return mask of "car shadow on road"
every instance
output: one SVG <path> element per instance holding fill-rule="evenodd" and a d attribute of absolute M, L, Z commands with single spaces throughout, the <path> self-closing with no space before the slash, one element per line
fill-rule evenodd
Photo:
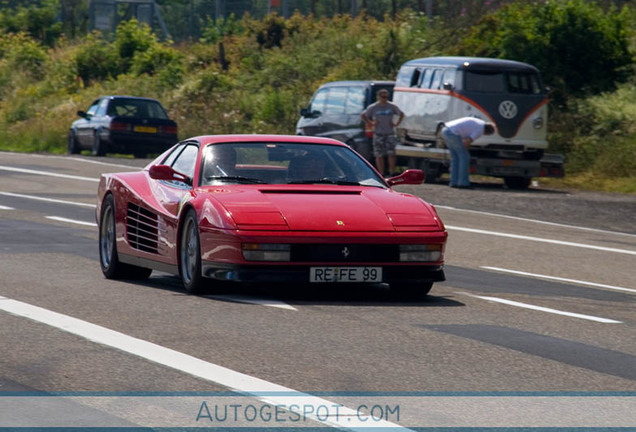
<path fill-rule="evenodd" d="M 363 285 L 345 284 L 267 284 L 221 283 L 211 280 L 207 291 L 201 294 L 201 297 L 216 301 L 248 303 L 252 300 L 257 300 L 282 302 L 293 306 L 312 305 L 355 306 L 379 306 L 436 307 L 453 307 L 464 306 L 463 303 L 435 294 L 435 285 L 429 295 L 406 296 L 393 293 L 386 284 Z M 178 295 L 188 295 L 183 289 L 179 277 L 161 273 L 154 273 L 148 280 L 129 282 L 144 286 L 173 292 Z"/>

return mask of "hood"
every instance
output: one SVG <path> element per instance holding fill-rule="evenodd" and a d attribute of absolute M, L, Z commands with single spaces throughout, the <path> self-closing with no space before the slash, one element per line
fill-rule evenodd
<path fill-rule="evenodd" d="M 437 231 L 441 228 L 434 210 L 419 198 L 380 188 L 336 187 L 323 186 L 297 187 L 229 188 L 222 193 L 210 192 L 211 197 L 222 205 L 229 213 L 239 229 L 254 230 L 330 231 L 359 232 L 408 230 L 429 231 Z"/>

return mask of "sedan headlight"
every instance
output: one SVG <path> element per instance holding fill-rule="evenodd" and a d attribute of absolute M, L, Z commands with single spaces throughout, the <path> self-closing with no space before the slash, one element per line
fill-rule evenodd
<path fill-rule="evenodd" d="M 399 249 L 400 251 L 400 262 L 436 262 L 440 260 L 442 252 L 442 245 L 400 245 Z"/>
<path fill-rule="evenodd" d="M 243 258 L 248 261 L 284 261 L 289 262 L 291 254 L 291 246 L 288 244 L 270 244 L 248 243 L 244 243 L 242 246 L 242 250 Z"/>

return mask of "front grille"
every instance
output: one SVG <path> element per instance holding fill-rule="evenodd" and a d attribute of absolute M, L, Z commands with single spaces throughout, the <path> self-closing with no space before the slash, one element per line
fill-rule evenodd
<path fill-rule="evenodd" d="M 368 262 L 395 262 L 399 261 L 399 245 L 360 244 L 291 244 L 291 262 L 330 262 L 345 263 Z"/>
<path fill-rule="evenodd" d="M 130 246 L 139 250 L 152 253 L 158 253 L 158 218 L 156 214 L 135 204 L 129 203 L 127 214 L 127 235 Z"/>

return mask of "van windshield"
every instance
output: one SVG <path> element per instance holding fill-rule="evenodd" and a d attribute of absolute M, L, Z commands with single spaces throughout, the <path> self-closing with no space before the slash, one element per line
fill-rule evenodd
<path fill-rule="evenodd" d="M 506 72 L 476 71 L 465 71 L 464 80 L 464 89 L 470 92 L 499 93 L 541 94 L 542 91 L 539 78 L 536 74 L 510 71 Z"/>

